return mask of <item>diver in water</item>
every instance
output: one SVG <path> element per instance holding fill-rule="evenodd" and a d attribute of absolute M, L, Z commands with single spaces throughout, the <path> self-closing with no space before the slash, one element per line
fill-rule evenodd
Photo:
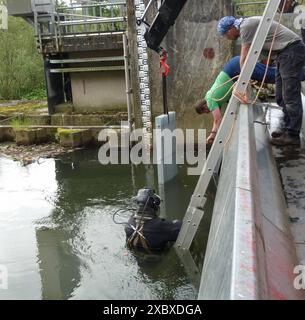
<path fill-rule="evenodd" d="M 131 248 L 142 249 L 148 252 L 154 252 L 163 250 L 171 243 L 175 242 L 181 228 L 182 222 L 177 220 L 173 221 L 169 221 L 158 217 L 157 214 L 161 201 L 160 197 L 151 189 L 147 188 L 139 190 L 137 195 L 135 198 L 136 202 L 139 207 L 136 213 L 131 216 L 125 229 L 127 243 Z"/>

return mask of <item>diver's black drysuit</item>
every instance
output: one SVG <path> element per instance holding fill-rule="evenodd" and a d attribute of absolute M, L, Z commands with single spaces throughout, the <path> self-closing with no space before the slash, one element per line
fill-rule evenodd
<path fill-rule="evenodd" d="M 138 212 L 129 219 L 128 224 L 125 228 L 126 238 L 129 245 L 136 248 L 147 249 L 154 251 L 158 251 L 162 250 L 166 247 L 168 243 L 175 242 L 178 236 L 182 223 L 181 221 L 170 221 L 160 218 L 156 215 L 156 211 L 151 208 L 146 208 L 144 215 L 141 211 Z M 135 232 L 136 227 L 138 222 L 143 227 L 137 228 L 139 232 Z"/>

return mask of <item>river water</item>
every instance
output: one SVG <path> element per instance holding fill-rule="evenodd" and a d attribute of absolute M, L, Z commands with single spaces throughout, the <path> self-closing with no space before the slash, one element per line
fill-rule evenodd
<path fill-rule="evenodd" d="M 158 187 L 156 168 L 152 166 L 142 166 L 120 165 L 102 166 L 97 159 L 97 150 L 75 152 L 58 159 L 48 159 L 23 167 L 17 162 L 4 158 L 0 158 L 0 264 L 8 270 L 8 289 L 0 289 L 0 299 L 195 299 L 197 294 L 197 284 L 188 277 L 182 264 L 173 248 L 159 255 L 149 256 L 132 252 L 126 249 L 124 227 L 113 222 L 113 214 L 119 209 L 125 209 L 116 215 L 116 220 L 120 222 L 126 221 L 132 212 L 128 209 L 134 207 L 132 199 L 138 189 L 147 186 L 152 187 L 161 194 L 163 199 L 161 215 L 170 219 L 182 219 L 197 181 L 199 177 L 186 175 L 186 166 L 180 166 L 178 176 L 163 188 Z M 200 253 L 206 242 L 208 230 L 205 226 L 199 230 Z"/>

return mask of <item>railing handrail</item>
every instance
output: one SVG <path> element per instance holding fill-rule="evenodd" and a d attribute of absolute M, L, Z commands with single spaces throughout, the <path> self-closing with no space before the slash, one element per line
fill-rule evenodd
<path fill-rule="evenodd" d="M 110 18 L 102 17 L 97 19 L 73 20 L 63 21 L 59 21 L 56 23 L 60 26 L 68 26 L 94 24 L 115 23 L 113 22 L 125 22 L 127 18 L 123 17 L 116 17 Z"/>
<path fill-rule="evenodd" d="M 33 2 L 35 33 L 39 45 L 40 51 L 42 51 L 43 45 L 42 41 L 51 39 L 55 40 L 57 51 L 64 40 L 71 35 L 76 36 L 81 34 L 92 35 L 97 35 L 117 32 L 118 31 L 126 31 L 127 12 L 126 11 L 127 4 L 124 0 L 117 2 L 96 2 L 89 1 L 86 3 L 78 4 L 72 1 L 64 6 L 58 4 L 58 1 L 50 0 L 51 5 L 43 12 L 39 3 L 35 1 Z"/>
<path fill-rule="evenodd" d="M 121 1 L 123 2 L 110 3 L 104 4 L 105 3 L 89 4 L 79 4 L 75 6 L 71 6 L 67 5 L 68 6 L 57 6 L 57 9 L 62 10 L 68 10 L 77 9 L 88 8 L 105 7 L 125 6 L 127 5 L 125 0 L 125 2 Z"/>
<path fill-rule="evenodd" d="M 235 7 L 240 6 L 255 5 L 266 5 L 268 1 L 257 1 L 255 2 L 245 2 L 235 3 L 234 5 Z"/>

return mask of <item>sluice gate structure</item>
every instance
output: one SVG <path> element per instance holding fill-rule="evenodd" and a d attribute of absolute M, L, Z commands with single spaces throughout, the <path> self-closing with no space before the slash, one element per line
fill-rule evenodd
<path fill-rule="evenodd" d="M 126 1 L 97 2 L 91 1 L 77 1 L 33 0 L 21 1 L 7 0 L 8 13 L 13 16 L 21 17 L 27 21 L 33 26 L 38 50 L 43 55 L 49 113 L 60 112 L 65 106 L 75 113 L 91 113 L 108 111 L 127 112 L 130 125 L 133 120 L 129 69 L 128 41 L 126 32 L 127 28 Z"/>
<path fill-rule="evenodd" d="M 226 115 L 197 186 L 184 220 L 184 225 L 176 244 L 176 249 L 187 269 L 193 269 L 189 251 L 192 241 L 204 212 L 205 196 L 206 189 L 212 176 L 218 174 L 221 163 L 219 180 L 198 295 L 198 299 L 305 299 L 304 291 L 294 288 L 295 275 L 294 270 L 305 258 L 305 241 L 296 243 L 300 249 L 297 255 L 295 236 L 291 231 L 283 189 L 269 141 L 269 136 L 266 127 L 266 110 L 270 105 L 245 105 L 233 98 L 228 106 Z M 142 32 L 135 24 L 136 15 L 145 10 L 145 1 L 113 1 L 109 3 L 71 2 L 64 6 L 56 6 L 52 0 L 20 1 L 7 0 L 10 15 L 23 17 L 34 26 L 38 47 L 44 58 L 49 107 L 50 114 L 62 103 L 72 102 L 74 110 L 90 110 L 127 107 L 129 123 L 132 127 L 134 115 L 139 125 L 151 126 L 152 118 L 161 111 L 158 62 L 142 43 Z M 177 111 L 177 126 L 187 128 L 200 126 L 202 121 L 194 121 L 195 114 L 189 114 L 188 109 L 194 100 L 194 92 L 200 92 L 200 71 L 211 70 L 205 79 L 210 80 L 216 75 L 220 67 L 232 53 L 228 45 L 216 40 L 214 29 L 218 18 L 232 12 L 228 1 L 217 1 L 214 5 L 213 18 L 208 17 L 207 4 L 201 0 L 197 2 L 189 0 L 183 12 L 183 18 L 178 21 L 165 41 L 173 59 L 172 64 L 174 71 L 169 79 L 169 107 Z M 245 91 L 263 42 L 280 0 L 272 0 L 259 5 L 264 7 L 267 3 L 264 21 L 253 45 L 246 69 L 241 73 L 238 90 Z M 205 13 L 204 22 L 198 14 L 198 5 Z M 148 84 L 145 79 L 146 72 L 151 76 Z M 237 6 L 234 13 L 240 12 L 242 6 Z M 203 29 L 206 39 L 199 38 Z M 108 102 L 109 95 L 113 96 L 112 102 Z M 127 37 L 127 28 L 131 36 Z M 137 95 L 135 87 L 140 89 Z M 135 103 L 132 111 L 132 99 Z M 151 104 L 157 109 L 152 110 Z M 211 52 L 219 58 L 214 58 Z M 131 82 L 134 89 L 132 93 Z"/>

